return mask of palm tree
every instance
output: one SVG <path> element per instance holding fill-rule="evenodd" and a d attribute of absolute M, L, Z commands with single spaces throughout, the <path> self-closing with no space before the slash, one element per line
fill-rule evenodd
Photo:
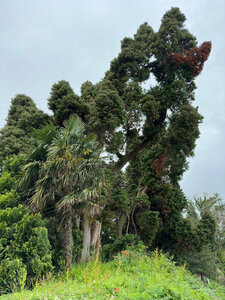
<path fill-rule="evenodd" d="M 73 244 L 72 229 L 74 210 L 79 221 L 78 224 L 83 229 L 84 237 L 84 248 L 82 252 L 81 260 L 87 260 L 89 255 L 90 239 L 88 236 L 91 232 L 91 227 L 89 217 L 94 212 L 100 208 L 100 203 L 99 199 L 104 188 L 103 179 L 103 166 L 100 157 L 101 149 L 97 150 L 97 145 L 96 138 L 94 134 L 85 135 L 85 128 L 83 122 L 77 117 L 73 116 L 65 123 L 65 127 L 61 129 L 56 133 L 52 135 L 48 133 L 52 138 L 51 144 L 39 145 L 39 149 L 35 149 L 32 155 L 34 156 L 41 152 L 46 151 L 46 157 L 45 161 L 34 161 L 26 165 L 25 169 L 24 182 L 33 176 L 34 170 L 38 170 L 38 179 L 35 184 L 35 188 L 30 203 L 37 210 L 41 210 L 45 207 L 47 203 L 54 203 L 56 211 L 60 214 L 62 229 L 62 243 L 64 250 L 66 268 L 70 268 L 72 264 L 72 248 Z"/>

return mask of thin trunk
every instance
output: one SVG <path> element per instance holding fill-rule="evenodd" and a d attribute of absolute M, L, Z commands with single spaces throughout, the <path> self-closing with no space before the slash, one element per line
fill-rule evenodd
<path fill-rule="evenodd" d="M 135 231 L 135 234 L 137 234 L 137 230 L 136 225 L 134 221 L 134 213 L 136 206 L 136 204 L 134 208 L 133 208 L 131 217 L 133 226 Z"/>
<path fill-rule="evenodd" d="M 98 238 L 98 234 L 100 223 L 100 222 L 96 220 L 92 223 L 91 230 L 91 246 L 95 247 L 94 248 L 95 250 L 97 240 Z"/>
<path fill-rule="evenodd" d="M 131 215 L 127 214 L 128 221 L 127 224 L 126 233 L 127 235 L 129 231 L 130 221 L 130 216 Z"/>
<path fill-rule="evenodd" d="M 75 217 L 76 229 L 79 230 L 80 228 L 80 218 L 81 220 L 80 215 L 76 215 Z"/>
<path fill-rule="evenodd" d="M 83 248 L 81 254 L 81 262 L 83 262 L 88 261 L 88 260 L 90 256 L 90 250 L 91 234 L 91 230 L 90 223 L 89 219 L 87 215 L 83 214 L 82 218 L 81 229 L 82 227 L 83 237 Z"/>
<path fill-rule="evenodd" d="M 66 266 L 67 269 L 70 269 L 72 265 L 72 249 L 73 245 L 72 226 L 72 205 L 67 205 L 67 206 L 65 210 L 63 222 L 62 240 L 63 242 L 64 254 Z"/>
<path fill-rule="evenodd" d="M 96 245 L 95 252 L 95 261 L 98 261 L 99 255 L 100 246 L 101 242 L 101 231 L 102 223 L 99 224 L 98 233 Z"/>
<path fill-rule="evenodd" d="M 122 236 L 124 226 L 126 222 L 127 218 L 127 214 L 123 213 L 122 213 L 118 221 L 117 226 L 117 237 L 118 237 Z"/>

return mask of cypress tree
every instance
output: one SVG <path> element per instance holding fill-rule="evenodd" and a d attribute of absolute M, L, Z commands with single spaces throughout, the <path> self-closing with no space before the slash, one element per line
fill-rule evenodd
<path fill-rule="evenodd" d="M 39 128 L 45 123 L 49 120 L 49 116 L 37 108 L 35 104 L 31 98 L 27 96 L 22 94 L 17 94 L 12 100 L 10 108 L 8 114 L 6 125 L 1 129 L 0 134 L 0 164 L 2 164 L 3 159 L 7 156 L 14 154 L 23 153 L 27 153 L 31 148 L 33 144 L 33 141 L 31 141 L 30 136 L 32 132 L 35 128 Z"/>

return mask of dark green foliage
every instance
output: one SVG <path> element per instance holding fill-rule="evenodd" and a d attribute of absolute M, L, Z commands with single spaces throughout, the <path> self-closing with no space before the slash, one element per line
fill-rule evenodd
<path fill-rule="evenodd" d="M 199 237 L 201 244 L 212 243 L 214 243 L 215 237 L 216 227 L 216 223 L 214 217 L 209 213 L 204 213 L 201 217 L 198 226 Z"/>
<path fill-rule="evenodd" d="M 210 242 L 213 243 L 215 232 L 215 222 L 211 215 L 204 212 L 196 225 L 188 219 L 184 217 L 183 213 L 188 203 L 182 191 L 179 187 L 178 181 L 181 170 L 177 167 L 178 161 L 171 156 L 169 161 L 170 165 L 167 164 L 168 158 L 170 154 L 163 155 L 163 146 L 157 145 L 147 150 L 140 156 L 132 160 L 127 170 L 128 183 L 130 193 L 137 194 L 135 207 L 134 205 L 130 216 L 134 221 L 130 222 L 129 231 L 138 233 L 144 242 L 146 246 L 154 248 L 157 247 L 171 253 L 177 260 L 180 254 L 196 251 L 201 251 L 202 247 Z M 141 201 L 140 196 L 144 191 L 145 198 Z M 193 148 L 186 143 L 189 148 L 188 153 Z M 177 153 L 174 148 L 172 153 Z M 175 142 L 175 147 L 179 145 Z M 159 156 L 159 160 L 154 158 Z M 186 145 L 184 141 L 183 147 Z"/>
<path fill-rule="evenodd" d="M 219 195 L 215 194 L 214 196 L 208 197 L 207 196 L 196 198 L 192 201 L 188 201 L 187 211 L 187 219 L 192 225 L 192 227 L 196 235 L 195 242 L 198 246 L 191 253 L 182 253 L 178 259 L 183 263 L 185 261 L 189 269 L 194 273 L 212 278 L 222 283 L 225 283 L 225 267 L 224 260 L 225 254 L 224 239 L 225 205 Z"/>
<path fill-rule="evenodd" d="M 168 149 L 176 153 L 183 152 L 185 156 L 193 155 L 193 150 L 195 147 L 195 140 L 199 137 L 200 133 L 198 126 L 201 122 L 203 118 L 198 112 L 198 109 L 193 107 L 190 105 L 183 105 L 180 110 L 173 114 L 170 118 L 170 125 L 167 131 L 166 136 L 166 142 L 169 143 L 170 148 L 172 149 Z"/>
<path fill-rule="evenodd" d="M 111 193 L 106 198 L 106 204 L 105 208 L 102 213 L 101 217 L 103 225 L 102 226 L 102 245 L 107 244 L 113 242 L 118 236 L 122 235 L 123 231 L 124 224 L 123 219 L 121 223 L 121 218 L 125 217 L 125 223 L 128 214 L 129 215 L 134 197 L 129 197 L 128 190 L 128 186 L 126 180 L 126 176 L 121 172 L 116 174 L 110 170 L 106 171 L 107 180 L 111 187 Z"/>
<path fill-rule="evenodd" d="M 58 125 L 62 126 L 64 121 L 65 121 L 69 118 L 71 114 L 76 114 L 82 118 L 84 117 L 84 115 L 88 113 L 88 107 L 82 101 L 79 96 L 75 94 L 70 85 L 67 81 L 62 80 L 52 86 L 50 97 L 48 100 L 48 105 L 50 109 L 54 112 L 54 117 L 57 124 Z"/>
<path fill-rule="evenodd" d="M 116 90 L 110 88 L 110 83 L 103 81 L 97 88 L 95 99 L 95 109 L 93 113 L 93 121 L 95 128 L 97 132 L 107 131 L 111 133 L 119 126 L 124 122 L 124 110 L 123 103 Z"/>
<path fill-rule="evenodd" d="M 52 252 L 51 250 L 52 259 L 52 263 L 55 271 L 64 270 L 65 268 L 65 260 L 62 246 L 62 242 L 60 237 L 62 236 L 62 227 L 60 223 L 60 219 L 54 216 L 55 214 L 49 210 L 45 210 L 47 212 L 43 214 L 47 217 L 48 217 L 46 226 L 48 230 L 49 241 L 50 241 Z M 81 251 L 83 247 L 83 235 L 81 231 L 76 229 L 74 222 L 73 224 L 73 248 L 72 252 L 73 258 L 73 263 L 74 263 L 78 262 L 80 257 Z M 52 213 L 47 213 L 50 212 Z"/>
<path fill-rule="evenodd" d="M 195 108 L 191 106 L 194 96 L 195 85 L 194 81 L 196 74 L 189 68 L 175 65 L 172 59 L 174 53 L 182 54 L 196 46 L 196 39 L 185 27 L 185 17 L 178 8 L 173 8 L 163 16 L 159 31 L 155 32 L 147 23 L 142 24 L 132 38 L 124 38 L 121 43 L 121 50 L 117 57 L 112 61 L 109 69 L 102 80 L 95 85 L 88 81 L 81 86 L 81 97 L 75 95 L 68 82 L 62 80 L 53 85 L 51 95 L 49 99 L 49 108 L 53 111 L 56 122 L 59 125 L 72 114 L 78 114 L 85 123 L 87 131 L 93 131 L 97 134 L 99 145 L 117 156 L 118 160 L 114 160 L 113 170 L 119 172 L 129 162 L 143 150 L 147 147 L 159 142 L 168 155 L 167 164 L 172 159 L 180 162 L 173 169 L 179 168 L 177 172 L 179 179 L 187 166 L 186 157 L 192 155 L 196 140 L 199 135 L 198 126 L 202 119 Z M 149 80 L 153 74 L 157 81 L 154 87 L 149 87 Z M 142 88 L 145 82 L 146 89 Z"/>
<path fill-rule="evenodd" d="M 5 209 L 8 208 L 12 208 L 17 206 L 18 204 L 23 203 L 23 199 L 20 194 L 21 194 L 21 192 L 18 188 L 18 181 L 20 178 L 22 174 L 21 168 L 24 163 L 24 159 L 21 157 L 14 155 L 10 156 L 12 157 L 7 157 L 3 162 L 3 166 L 1 171 L 0 182 L 0 211 Z"/>
<path fill-rule="evenodd" d="M 138 235 L 127 234 L 120 237 L 116 240 L 113 243 L 104 245 L 101 249 L 101 257 L 103 261 L 107 261 L 111 260 L 118 254 L 122 251 L 127 249 L 127 248 L 132 246 L 136 246 L 140 243 L 140 239 Z"/>
<path fill-rule="evenodd" d="M 25 95 L 21 94 L 20 94 L 13 98 L 12 100 L 7 119 L 7 125 L 10 126 L 14 126 L 24 130 L 25 132 L 33 130 L 33 128 L 39 128 L 41 123 L 42 125 L 49 118 L 44 113 L 36 108 L 36 106 L 31 98 Z"/>
<path fill-rule="evenodd" d="M 20 156 L 13 155 L 9 157 L 8 157 L 3 161 L 3 165 L 1 169 L 0 178 L 0 194 L 4 194 L 12 190 L 17 190 L 18 185 L 18 181 L 22 174 L 22 167 L 24 163 L 24 159 Z"/>
<path fill-rule="evenodd" d="M 147 80 L 149 77 L 150 70 L 149 69 L 149 61 L 153 54 L 152 51 L 152 43 L 154 40 L 154 31 L 146 22 L 139 27 L 138 32 L 134 35 L 134 39 L 130 38 L 124 38 L 121 44 L 121 51 L 117 58 L 112 61 L 110 71 L 107 75 L 113 78 L 114 83 L 120 88 L 121 83 L 125 83 L 130 79 L 133 81 L 141 82 Z"/>
<path fill-rule="evenodd" d="M 180 259 L 182 264 L 183 263 L 185 262 L 187 267 L 192 273 L 205 276 L 212 279 L 217 279 L 218 277 L 218 270 L 220 265 L 219 262 L 217 255 L 216 257 L 215 251 L 210 244 L 203 247 L 203 249 L 199 252 L 192 252 L 188 254 L 184 255 L 181 255 Z"/>
<path fill-rule="evenodd" d="M 40 128 L 45 123 L 49 120 L 49 117 L 37 108 L 35 104 L 31 98 L 25 95 L 19 94 L 12 99 L 11 105 L 8 114 L 6 125 L 1 129 L 0 134 L 0 166 L 4 158 L 12 154 L 24 153 L 28 153 L 34 144 L 31 140 L 30 137 L 31 132 L 36 128 Z"/>
<path fill-rule="evenodd" d="M 20 195 L 20 191 L 18 188 L 18 181 L 22 174 L 21 170 L 24 160 L 14 155 L 11 157 L 4 160 L 4 162 L 0 179 L 0 262 L 0 292 L 7 292 L 17 290 L 25 286 L 31 286 L 39 279 L 50 271 L 52 270 L 50 246 L 48 238 L 47 230 L 40 214 L 33 215 L 28 208 L 21 204 L 23 200 Z"/>
<path fill-rule="evenodd" d="M 4 270 L 5 259 L 6 261 L 7 259 L 20 261 L 23 265 L 27 272 L 27 276 L 25 280 L 26 285 L 30 286 L 47 273 L 52 270 L 50 248 L 50 244 L 48 240 L 48 236 L 44 221 L 42 219 L 40 214 L 31 215 L 26 207 L 20 205 L 17 207 L 4 209 L 0 211 L 0 258 Z"/>
<path fill-rule="evenodd" d="M 145 211 L 141 213 L 139 213 L 136 215 L 137 223 L 138 227 L 139 225 L 139 234 L 145 245 L 146 245 L 150 248 L 151 247 L 153 242 L 155 239 L 156 234 L 158 230 L 159 224 L 159 212 L 155 211 Z"/>
<path fill-rule="evenodd" d="M 171 54 L 175 52 L 178 53 L 183 53 L 184 51 L 196 46 L 197 42 L 195 37 L 191 34 L 188 31 L 184 26 L 185 18 L 184 14 L 182 14 L 178 8 L 173 8 L 165 13 L 162 19 L 160 28 L 156 36 L 153 48 L 153 52 L 157 59 L 152 63 L 152 70 L 157 79 L 157 80 L 161 81 L 166 84 L 169 84 L 173 82 L 177 79 L 185 79 L 189 83 L 187 87 L 190 87 L 193 76 L 189 70 L 185 68 L 175 68 L 172 63 Z"/>

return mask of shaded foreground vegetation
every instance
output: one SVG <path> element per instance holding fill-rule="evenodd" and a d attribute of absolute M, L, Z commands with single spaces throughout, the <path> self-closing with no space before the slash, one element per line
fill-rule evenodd
<path fill-rule="evenodd" d="M 0 297 L 1 300 L 27 299 L 50 299 L 114 299 L 182 299 L 225 299 L 225 289 L 216 284 L 205 285 L 192 275 L 183 267 L 178 267 L 165 255 L 156 251 L 149 256 L 144 255 L 142 252 L 137 253 L 130 249 L 121 252 L 113 261 L 106 263 L 96 262 L 92 262 L 85 264 L 80 264 L 73 267 L 70 273 L 65 273 L 55 278 L 47 280 L 41 284 L 37 284 L 33 291 L 23 290 L 19 293 L 10 294 Z"/>

